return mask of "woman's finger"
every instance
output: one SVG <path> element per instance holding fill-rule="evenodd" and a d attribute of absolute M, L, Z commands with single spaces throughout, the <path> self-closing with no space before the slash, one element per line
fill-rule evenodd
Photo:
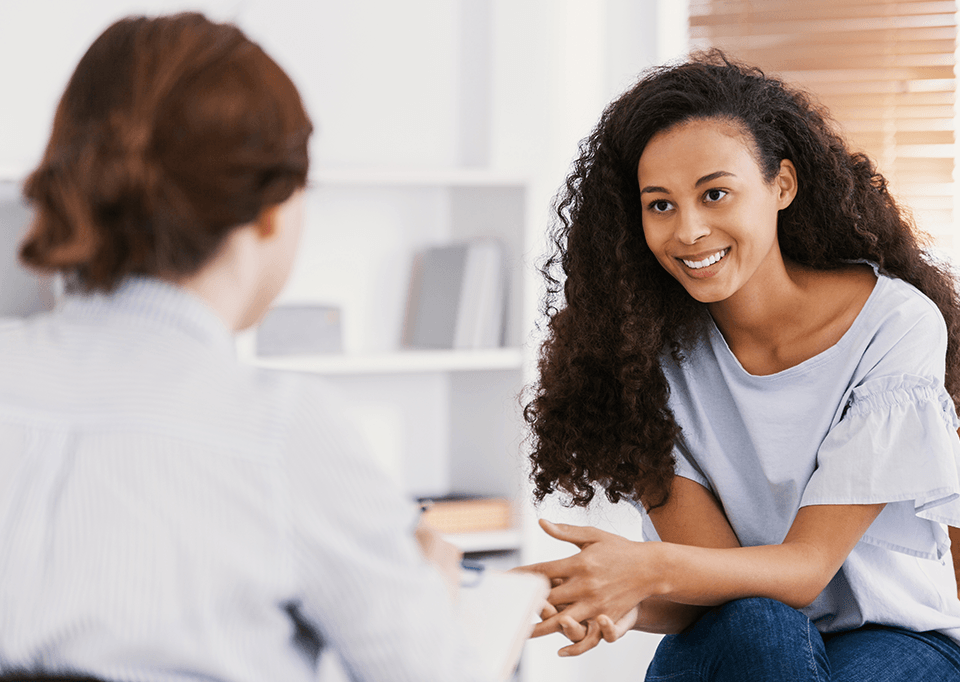
<path fill-rule="evenodd" d="M 586 581 L 572 580 L 563 583 L 551 589 L 547 597 L 548 602 L 559 608 L 564 604 L 574 604 L 582 601 L 596 598 L 597 596 L 593 591 L 587 592 L 587 585 Z"/>
<path fill-rule="evenodd" d="M 602 637 L 607 643 L 612 643 L 621 637 L 623 633 L 621 633 L 612 619 L 605 615 L 599 615 L 596 619 Z"/>
<path fill-rule="evenodd" d="M 530 635 L 530 638 L 536 638 L 557 632 L 562 632 L 560 624 L 559 614 L 556 614 L 543 620 L 535 625 Z"/>
<path fill-rule="evenodd" d="M 569 615 L 561 615 L 558 621 L 562 632 L 571 642 L 578 642 L 586 637 L 588 628 L 581 623 L 574 620 Z"/>
<path fill-rule="evenodd" d="M 545 621 L 558 613 L 558 609 L 551 604 L 546 603 L 540 613 L 540 618 Z"/>
<path fill-rule="evenodd" d="M 545 519 L 540 519 L 539 523 L 546 533 L 553 537 L 562 541 L 569 542 L 576 545 L 582 549 L 586 545 L 599 541 L 607 533 L 594 527 L 554 523 Z"/>
<path fill-rule="evenodd" d="M 554 615 L 540 622 L 535 625 L 530 637 L 534 638 L 557 632 L 563 632 L 562 623 L 579 623 L 586 622 L 589 618 L 585 615 L 590 612 L 579 605 L 574 605 L 568 608 L 564 608 Z"/>
<path fill-rule="evenodd" d="M 589 621 L 587 625 L 585 636 L 578 642 L 572 645 L 563 648 L 558 651 L 558 655 L 565 657 L 579 655 L 595 647 L 601 640 L 600 628 L 595 621 Z"/>
<path fill-rule="evenodd" d="M 550 580 L 552 585 L 555 582 L 563 583 L 571 574 L 572 566 L 578 556 L 576 554 L 569 557 L 551 561 L 532 564 L 517 567 L 510 569 L 510 572 L 519 572 L 536 573 L 544 576 Z"/>
<path fill-rule="evenodd" d="M 575 623 L 585 623 L 593 619 L 603 611 L 590 605 L 582 603 L 577 603 L 566 606 L 559 610 L 559 613 L 537 624 L 534 631 L 536 633 L 546 634 L 561 631 L 560 620 L 571 621 Z"/>

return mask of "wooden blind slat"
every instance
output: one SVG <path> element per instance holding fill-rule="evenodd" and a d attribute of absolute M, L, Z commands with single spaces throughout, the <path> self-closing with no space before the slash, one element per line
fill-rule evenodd
<path fill-rule="evenodd" d="M 953 131 L 953 114 L 952 107 L 908 107 L 900 107 L 894 109 L 896 120 L 902 121 L 904 126 L 912 128 L 925 126 L 929 122 L 945 122 Z M 861 103 L 857 103 L 852 106 L 834 106 L 830 109 L 833 115 L 844 120 L 889 120 L 892 116 L 884 112 L 877 112 L 875 107 L 868 107 Z"/>
<path fill-rule="evenodd" d="M 952 66 L 922 67 L 908 69 L 896 67 L 885 68 L 853 69 L 844 68 L 824 69 L 805 68 L 801 70 L 780 70 L 778 73 L 791 80 L 801 77 L 806 83 L 865 82 L 877 82 L 889 80 L 904 81 L 942 81 L 946 83 L 953 82 L 953 70 Z M 947 85 L 943 89 L 950 89 Z"/>
<path fill-rule="evenodd" d="M 883 132 L 894 129 L 901 134 L 909 133 L 917 135 L 928 134 L 928 135 L 946 133 L 950 135 L 947 139 L 925 140 L 925 142 L 934 142 L 944 144 L 953 144 L 952 135 L 954 127 L 953 119 L 935 119 L 905 120 L 892 117 L 884 118 L 883 117 L 852 119 L 844 122 L 844 127 L 847 131 L 861 133 Z"/>
<path fill-rule="evenodd" d="M 804 35 L 750 36 L 737 37 L 737 40 L 751 39 L 757 41 L 764 39 L 772 42 L 766 49 L 770 51 L 770 57 L 782 60 L 814 60 L 824 58 L 824 52 L 840 56 L 844 59 L 867 58 L 879 58 L 893 60 L 935 58 L 950 54 L 956 38 L 955 28 L 933 30 L 946 34 L 941 36 L 929 31 L 923 36 L 918 36 L 908 39 L 902 34 L 891 36 L 881 36 L 881 40 L 863 40 L 863 35 L 856 40 L 837 41 L 837 36 Z M 708 36 L 709 40 L 719 40 L 720 38 Z M 765 49 L 759 45 L 758 50 Z"/>
<path fill-rule="evenodd" d="M 777 31 L 803 31 L 805 27 L 812 27 L 816 30 L 838 31 L 873 30 L 891 28 L 910 28 L 930 26 L 953 26 L 953 11 L 946 7 L 935 13 L 921 14 L 909 11 L 899 12 L 875 11 L 883 7 L 867 7 L 858 12 L 843 11 L 847 8 L 839 3 L 824 7 L 813 15 L 805 3 L 794 3 L 790 7 L 775 11 L 750 12 L 746 14 L 735 12 L 728 14 L 709 14 L 690 18 L 690 26 L 716 26 L 727 30 L 735 28 L 761 33 L 772 27 Z"/>
<path fill-rule="evenodd" d="M 830 96 L 836 94 L 864 94 L 879 93 L 892 95 L 905 92 L 931 92 L 952 93 L 955 83 L 947 81 L 935 81 L 931 82 L 917 81 L 904 82 L 884 81 L 873 81 L 869 82 L 850 82 L 834 83 L 826 82 L 818 83 L 816 88 L 801 82 L 799 84 L 814 92 L 826 106 L 830 108 Z"/>
<path fill-rule="evenodd" d="M 783 45 L 774 49 L 755 49 L 754 54 L 756 59 L 771 62 L 795 63 L 800 60 L 811 69 L 818 70 L 835 68 L 839 64 L 848 69 L 858 69 L 883 67 L 898 68 L 911 68 L 940 67 L 948 69 L 952 67 L 953 56 L 943 49 L 928 53 L 916 52 L 895 54 L 882 52 L 869 46 L 850 45 L 846 46 L 830 45 L 816 48 L 812 53 L 810 45 Z M 937 41 L 951 44 L 953 41 Z M 857 49 L 865 46 L 872 49 Z"/>
<path fill-rule="evenodd" d="M 888 11 L 896 12 L 900 10 L 913 8 L 916 14 L 933 13 L 949 13 L 955 8 L 950 0 L 901 0 L 897 2 L 878 2 L 874 0 L 845 0 L 841 4 L 830 0 L 805 0 L 801 3 L 791 0 L 710 0 L 689 0 L 690 17 L 714 14 L 730 14 L 739 17 L 744 17 L 755 11 L 786 12 L 796 9 L 797 4 L 802 4 L 812 17 L 842 7 L 841 11 L 856 12 L 863 8 L 876 14 Z"/>
<path fill-rule="evenodd" d="M 691 40 L 704 46 L 713 45 L 712 41 L 727 38 L 764 45 L 789 44 L 806 44 L 810 45 L 851 43 L 852 44 L 875 43 L 895 45 L 905 41 L 945 40 L 952 41 L 956 39 L 956 26 L 917 28 L 892 28 L 885 32 L 852 30 L 839 32 L 827 39 L 820 32 L 794 33 L 783 31 L 768 34 L 759 32 L 737 32 L 731 28 L 722 34 L 717 30 L 701 30 L 692 25 L 689 30 Z"/>
<path fill-rule="evenodd" d="M 891 95 L 876 93 L 858 96 L 842 93 L 837 95 L 831 100 L 833 108 L 857 108 L 861 107 L 870 108 L 905 108 L 909 107 L 914 108 L 929 107 L 946 108 L 952 111 L 954 96 L 949 90 L 945 92 L 922 93 L 910 92 L 898 93 Z"/>
<path fill-rule="evenodd" d="M 934 182 L 928 183 L 918 183 L 914 184 L 902 182 L 901 185 L 902 190 L 908 191 L 915 197 L 927 196 L 950 197 L 952 201 L 953 191 L 953 183 L 938 183 Z"/>

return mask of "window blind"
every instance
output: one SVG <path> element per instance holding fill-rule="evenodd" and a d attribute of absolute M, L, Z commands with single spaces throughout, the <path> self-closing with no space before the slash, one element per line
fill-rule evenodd
<path fill-rule="evenodd" d="M 957 2 L 949 0 L 690 0 L 690 38 L 693 49 L 720 47 L 730 55 L 811 91 L 830 111 L 853 149 L 865 152 L 875 160 L 901 203 L 910 209 L 919 228 L 934 237 L 936 245 L 955 255 L 960 254 L 960 235 L 953 222 L 957 212 L 955 172 Z"/>

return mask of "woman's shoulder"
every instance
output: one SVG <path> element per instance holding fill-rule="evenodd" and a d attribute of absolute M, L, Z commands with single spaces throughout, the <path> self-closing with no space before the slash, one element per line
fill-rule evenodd
<path fill-rule="evenodd" d="M 935 303 L 915 286 L 904 280 L 886 273 L 874 264 L 858 263 L 847 268 L 823 273 L 823 297 L 830 297 L 839 310 L 846 302 L 856 312 L 849 315 L 852 321 L 847 325 L 848 331 L 858 332 L 855 336 L 888 336 L 893 340 L 908 334 L 912 331 L 928 339 L 931 334 L 946 336 L 946 327 L 943 316 Z"/>
<path fill-rule="evenodd" d="M 899 278 L 879 273 L 875 293 L 872 297 L 870 315 L 877 325 L 891 331 L 905 333 L 912 329 L 927 335 L 934 333 L 946 337 L 946 326 L 942 313 L 934 302 L 915 286 Z"/>
<path fill-rule="evenodd" d="M 934 378 L 942 384 L 948 336 L 946 323 L 937 305 L 917 288 L 902 279 L 881 274 L 878 278 L 875 290 L 863 313 L 852 347 L 858 349 L 859 358 L 858 365 L 862 382 L 871 379 L 907 376 L 915 378 Z"/>

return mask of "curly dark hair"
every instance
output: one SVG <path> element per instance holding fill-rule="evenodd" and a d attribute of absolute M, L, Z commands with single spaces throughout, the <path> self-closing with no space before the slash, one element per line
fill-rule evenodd
<path fill-rule="evenodd" d="M 778 239 L 785 259 L 820 270 L 840 268 L 860 259 L 875 263 L 881 272 L 909 282 L 929 297 L 941 310 L 948 329 L 946 388 L 956 403 L 960 397 L 960 304 L 950 268 L 926 252 L 927 241 L 888 192 L 887 183 L 867 155 L 851 152 L 824 109 L 803 92 L 714 50 L 693 55 L 685 63 L 651 69 L 640 81 L 606 108 L 592 134 L 581 143 L 579 155 L 556 201 L 557 220 L 551 230 L 552 250 L 541 269 L 548 288 L 541 308 L 546 320 L 546 336 L 539 357 L 539 382 L 528 388 L 524 416 L 531 430 L 531 477 L 538 502 L 555 492 L 567 493 L 571 505 L 588 506 L 599 485 L 614 504 L 626 496 L 652 509 L 665 503 L 674 473 L 673 444 L 681 430 L 667 404 L 670 389 L 659 362 L 667 351 L 678 361 L 702 331 L 707 312 L 658 262 L 644 240 L 637 166 L 647 143 L 659 132 L 690 120 L 717 119 L 732 122 L 751 136 L 763 178 L 772 182 L 784 158 L 794 162 L 800 187 L 792 204 L 778 214 Z"/>

